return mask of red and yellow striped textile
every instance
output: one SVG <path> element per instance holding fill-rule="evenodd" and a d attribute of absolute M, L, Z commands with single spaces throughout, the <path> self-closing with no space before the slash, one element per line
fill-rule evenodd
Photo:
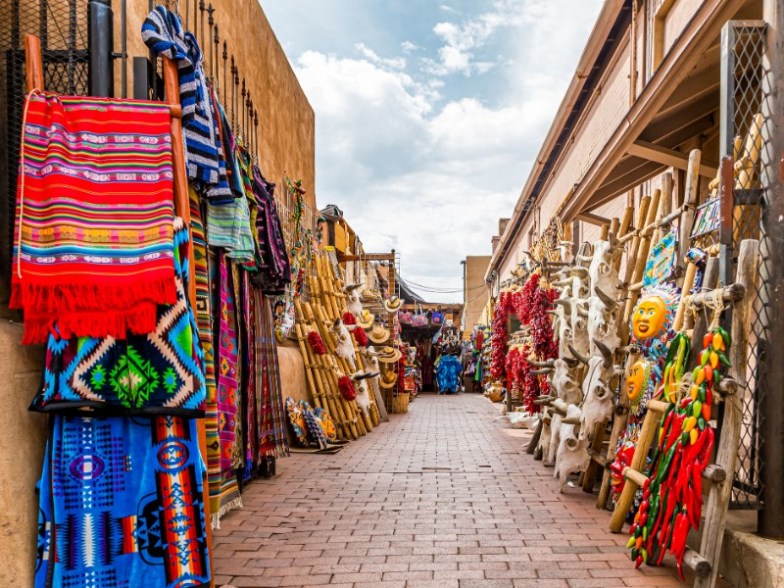
<path fill-rule="evenodd" d="M 155 329 L 156 305 L 176 302 L 173 256 L 173 174 L 169 107 L 156 102 L 77 97 L 35 93 L 29 95 L 25 108 L 17 198 L 11 307 L 25 310 L 25 343 L 42 343 L 55 324 L 62 337 L 80 336 L 125 338 L 128 331 L 142 335 Z"/>

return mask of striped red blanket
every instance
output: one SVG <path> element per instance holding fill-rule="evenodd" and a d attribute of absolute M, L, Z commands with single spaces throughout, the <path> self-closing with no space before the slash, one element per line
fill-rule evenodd
<path fill-rule="evenodd" d="M 173 251 L 173 176 L 169 110 L 164 104 L 154 102 L 32 94 L 26 104 L 17 197 L 11 307 L 24 309 L 25 324 L 24 343 L 43 343 L 54 326 L 63 339 L 78 336 L 125 338 L 128 332 L 142 334 L 154 331 L 156 323 L 156 305 L 176 303 Z"/>

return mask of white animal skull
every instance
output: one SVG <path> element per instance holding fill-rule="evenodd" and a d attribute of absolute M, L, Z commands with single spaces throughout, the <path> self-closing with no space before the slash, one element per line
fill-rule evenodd
<path fill-rule="evenodd" d="M 575 424 L 560 422 L 559 440 L 555 460 L 556 461 L 554 477 L 561 481 L 560 491 L 563 492 L 569 475 L 586 469 L 590 461 L 590 457 L 588 453 L 588 441 L 579 439 Z M 571 421 L 579 420 L 581 412 L 577 406 L 570 405 L 567 410 L 566 420 Z"/>
<path fill-rule="evenodd" d="M 356 370 L 356 362 L 354 352 L 354 344 L 348 328 L 344 324 L 341 319 L 336 319 L 332 326 L 331 330 L 335 335 L 337 343 L 336 348 L 336 352 L 338 356 L 346 360 L 349 364 L 352 371 Z"/>

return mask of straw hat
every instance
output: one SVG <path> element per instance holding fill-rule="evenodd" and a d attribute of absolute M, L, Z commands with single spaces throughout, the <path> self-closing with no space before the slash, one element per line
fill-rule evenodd
<path fill-rule="evenodd" d="M 391 370 L 386 370 L 381 376 L 379 382 L 381 387 L 387 389 L 395 388 L 397 384 L 397 373 Z"/>
<path fill-rule="evenodd" d="M 386 300 L 382 303 L 384 308 L 388 313 L 396 313 L 402 306 L 404 302 L 403 300 L 396 296 L 393 296 Z"/>
<path fill-rule="evenodd" d="M 364 308 L 360 316 L 356 318 L 357 323 L 361 328 L 366 329 L 370 329 L 373 325 L 375 321 L 375 317 L 373 313 Z"/>
<path fill-rule="evenodd" d="M 368 334 L 368 338 L 375 344 L 381 344 L 385 343 L 389 340 L 390 334 L 389 330 L 381 325 L 379 324 L 375 324 Z"/>
<path fill-rule="evenodd" d="M 379 362 L 384 363 L 397 363 L 401 359 L 402 355 L 399 349 L 394 348 L 390 346 L 386 346 L 380 349 L 377 349 L 377 358 Z"/>

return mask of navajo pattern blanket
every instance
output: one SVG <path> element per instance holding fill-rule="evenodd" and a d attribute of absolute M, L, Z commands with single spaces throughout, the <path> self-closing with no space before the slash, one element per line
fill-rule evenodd
<path fill-rule="evenodd" d="M 55 416 L 39 485 L 39 520 L 35 588 L 71 587 L 130 588 L 141 586 L 175 588 L 208 586 L 210 578 L 209 554 L 207 548 L 202 483 L 204 471 L 199 451 L 195 421 L 171 416 L 151 418 Z"/>
<path fill-rule="evenodd" d="M 157 304 L 176 304 L 173 256 L 173 178 L 169 107 L 156 102 L 63 96 L 33 93 L 26 101 L 16 208 L 14 261 L 10 307 L 24 309 L 25 327 L 23 343 L 45 343 L 55 319 L 61 336 L 67 339 L 77 336 L 125 338 L 127 332 L 145 334 L 155 330 Z"/>
<path fill-rule="evenodd" d="M 158 305 L 158 320 L 155 330 L 147 335 L 130 335 L 125 339 L 84 337 L 65 339 L 55 333 L 49 335 L 42 389 L 33 401 L 32 409 L 44 411 L 81 410 L 87 408 L 107 414 L 171 414 L 185 416 L 203 416 L 206 391 L 202 352 L 199 343 L 195 318 L 187 297 L 186 288 L 189 273 L 187 266 L 189 241 L 187 228 L 181 218 L 176 218 L 174 235 L 177 300 L 175 305 Z"/>

